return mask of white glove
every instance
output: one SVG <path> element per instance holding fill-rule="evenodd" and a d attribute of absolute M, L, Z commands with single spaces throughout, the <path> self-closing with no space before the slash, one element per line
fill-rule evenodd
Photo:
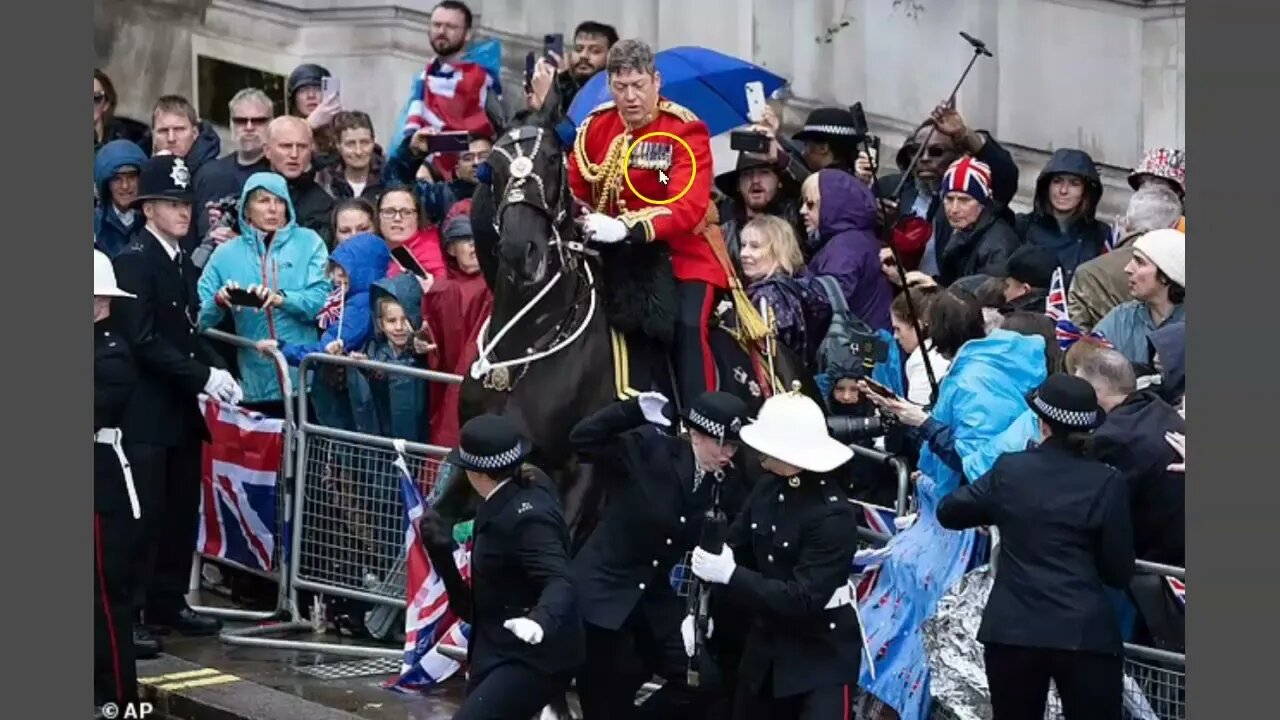
<path fill-rule="evenodd" d="M 601 213 L 591 213 L 584 218 L 584 230 L 590 240 L 600 243 L 616 243 L 625 239 L 629 231 L 626 225 L 621 221 Z"/>
<path fill-rule="evenodd" d="M 536 622 L 527 618 L 522 617 L 510 619 L 504 622 L 503 627 L 507 629 L 524 642 L 531 645 L 536 645 L 540 643 L 544 636 L 543 628 Z"/>
<path fill-rule="evenodd" d="M 718 555 L 710 553 L 697 546 L 692 553 L 692 572 L 699 578 L 707 582 L 719 584 L 727 584 L 735 570 L 736 564 L 732 551 L 726 544 Z"/>
<path fill-rule="evenodd" d="M 896 528 L 901 531 L 906 529 L 913 525 L 917 517 L 916 513 L 903 516 L 895 516 L 893 521 Z"/>
<path fill-rule="evenodd" d="M 209 374 L 204 387 L 204 391 L 211 396 L 221 401 L 234 404 L 238 402 L 237 398 L 242 398 L 242 392 L 238 384 L 228 371 L 218 368 L 210 368 Z"/>
<path fill-rule="evenodd" d="M 680 628 L 681 636 L 686 654 L 688 657 L 692 658 L 694 653 L 695 633 L 694 635 L 695 623 L 695 617 L 691 615 L 687 615 L 682 622 Z M 710 638 L 714 631 L 714 620 L 708 617 L 708 625 L 705 637 Z"/>
<path fill-rule="evenodd" d="M 638 399 L 640 408 L 646 421 L 659 426 L 670 426 L 670 420 L 663 414 L 663 410 L 669 401 L 662 393 L 654 391 L 646 391 L 639 394 Z"/>

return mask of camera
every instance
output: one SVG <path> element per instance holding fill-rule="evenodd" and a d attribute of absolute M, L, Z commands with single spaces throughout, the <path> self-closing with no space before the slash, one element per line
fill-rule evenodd
<path fill-rule="evenodd" d="M 867 417 L 847 416 L 831 416 L 827 418 L 828 430 L 833 438 L 845 444 L 861 444 L 886 434 L 888 430 L 888 424 L 883 416 L 878 413 Z"/>

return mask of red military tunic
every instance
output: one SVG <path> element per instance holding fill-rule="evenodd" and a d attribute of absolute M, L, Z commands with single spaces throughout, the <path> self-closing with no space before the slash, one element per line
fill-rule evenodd
<path fill-rule="evenodd" d="M 658 240 L 669 244 L 675 278 L 684 281 L 701 281 L 720 289 L 729 289 L 727 270 L 710 244 L 720 238 L 710 238 L 703 232 L 710 208 L 714 170 L 708 127 L 688 109 L 661 98 L 655 118 L 643 126 L 630 131 L 611 101 L 594 109 L 579 127 L 568 165 L 570 184 L 574 196 L 599 212 L 618 218 L 631 229 L 631 239 L 644 242 Z M 665 205 L 652 204 L 636 195 L 623 181 L 623 159 L 632 143 L 650 132 L 668 132 L 686 141 L 694 157 L 679 143 L 667 136 L 648 137 L 633 150 L 626 172 L 634 188 L 646 197 L 661 200 L 674 197 L 688 186 L 688 191 L 680 199 Z M 666 173 L 669 183 L 660 182 L 659 173 Z"/>

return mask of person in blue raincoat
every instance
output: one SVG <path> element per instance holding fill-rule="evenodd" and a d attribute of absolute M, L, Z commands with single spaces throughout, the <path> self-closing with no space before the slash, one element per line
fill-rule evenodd
<path fill-rule="evenodd" d="M 243 234 L 219 246 L 211 256 L 198 283 L 200 305 L 199 324 L 201 330 L 217 326 L 228 312 L 233 316 L 237 335 L 255 341 L 272 339 L 285 343 L 313 343 L 319 339 L 317 318 L 332 288 L 327 276 L 329 256 L 325 242 L 315 231 L 299 226 L 285 179 L 276 173 L 263 172 L 252 175 L 245 183 L 237 209 Z M 237 352 L 245 405 L 270 415 L 282 417 L 283 401 L 277 367 L 274 362 L 254 349 L 244 348 Z M 264 309 L 230 304 L 229 290 L 235 288 L 250 290 L 266 300 Z M 297 387 L 297 370 L 290 367 L 290 379 Z"/>
<path fill-rule="evenodd" d="M 147 160 L 147 156 L 137 144 L 129 140 L 120 139 L 107 142 L 96 153 L 94 163 L 94 179 L 98 192 L 99 203 L 94 215 L 94 227 L 95 247 L 112 259 L 130 245 L 134 233 L 146 223 L 140 212 L 131 207 L 138 194 L 138 179 L 140 170 Z"/>
<path fill-rule="evenodd" d="M 859 605 L 871 661 L 863 666 L 860 685 L 869 694 L 895 710 L 900 720 L 927 719 L 931 705 L 929 665 L 923 640 L 923 623 L 934 613 L 938 601 L 972 565 L 983 546 L 973 529 L 959 532 L 942 529 L 934 515 L 938 502 L 963 482 L 972 482 L 988 470 L 1002 449 L 1024 448 L 1033 435 L 1022 419 L 1026 411 L 1025 395 L 1046 379 L 1044 338 L 997 329 L 985 337 L 980 307 L 947 291 L 940 295 L 929 312 L 929 338 L 942 354 L 953 361 L 942 383 L 931 411 L 899 398 L 885 398 L 868 391 L 874 402 L 906 426 L 916 427 L 921 443 L 917 489 L 918 512 L 912 525 L 895 536 L 885 548 L 875 553 L 880 559 L 880 578 Z"/>

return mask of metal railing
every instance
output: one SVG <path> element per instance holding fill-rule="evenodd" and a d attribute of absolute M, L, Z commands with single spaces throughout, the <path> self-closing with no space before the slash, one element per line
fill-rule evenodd
<path fill-rule="evenodd" d="M 285 401 L 284 406 L 283 457 L 277 483 L 277 506 L 274 551 L 272 559 L 273 570 L 269 573 L 225 558 L 213 558 L 196 551 L 189 582 L 188 601 L 193 610 L 201 614 L 230 619 L 254 621 L 275 618 L 289 612 L 291 605 L 289 586 L 288 554 L 285 550 L 285 530 L 292 505 L 287 479 L 293 475 L 293 443 L 295 423 L 292 403 Z M 211 561 L 216 565 L 226 565 L 276 583 L 278 588 L 275 607 L 271 610 L 257 611 L 232 608 L 197 605 L 205 561 Z M 204 337 L 241 349 L 257 351 L 253 340 L 214 329 L 202 331 Z M 280 352 L 273 350 L 266 354 L 275 362 L 283 398 L 290 398 L 293 392 L 286 360 Z"/>
<path fill-rule="evenodd" d="M 381 624 L 389 627 L 405 606 L 405 550 L 400 472 L 395 466 L 397 439 L 312 423 L 304 402 L 295 432 L 295 484 L 290 511 L 294 521 L 290 540 L 289 621 L 223 633 L 222 641 L 235 645 L 306 651 L 366 658 L 402 658 L 403 648 L 293 639 L 275 636 L 317 631 L 317 623 L 303 620 L 296 603 L 298 590 L 374 604 Z M 300 397 L 307 397 L 311 370 L 326 365 L 447 384 L 461 384 L 462 376 L 374 361 L 313 353 L 305 357 L 298 368 Z M 426 495 L 434 483 L 441 460 L 450 448 L 407 440 L 403 442 L 405 460 Z"/>
<path fill-rule="evenodd" d="M 894 469 L 897 482 L 895 509 L 896 514 L 901 517 L 910 513 L 910 470 L 906 462 L 897 456 L 855 444 L 849 444 L 848 447 L 857 455 L 879 463 L 888 465 Z"/>

